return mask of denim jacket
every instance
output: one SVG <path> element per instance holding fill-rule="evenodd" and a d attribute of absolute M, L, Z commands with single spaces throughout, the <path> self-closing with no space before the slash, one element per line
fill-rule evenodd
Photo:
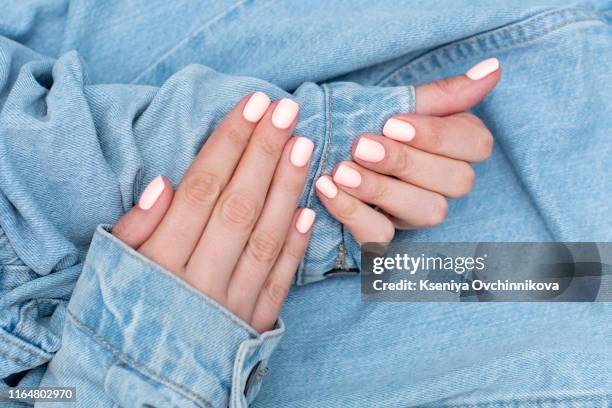
<path fill-rule="evenodd" d="M 451 218 L 441 229 L 398 234 L 401 240 L 609 240 L 612 229 L 608 201 L 611 189 L 589 178 L 590 171 L 562 172 L 562 163 L 538 169 L 551 152 L 574 162 L 609 163 L 610 104 L 603 98 L 612 86 L 606 64 L 590 64 L 587 73 L 570 74 L 574 90 L 583 88 L 585 95 L 602 95 L 586 109 L 578 91 L 568 100 L 558 92 L 559 74 L 538 77 L 543 90 L 515 88 L 529 81 L 530 69 L 549 58 L 563 57 L 562 65 L 568 69 L 586 59 L 610 55 L 609 3 L 590 2 L 575 8 L 535 7 L 526 2 L 491 9 L 454 6 L 450 1 L 422 8 L 390 1 L 341 3 L 316 8 L 306 3 L 263 1 L 184 2 L 177 6 L 140 1 L 14 3 L 0 19 L 0 375 L 21 386 L 77 385 L 81 403 L 91 405 L 243 406 L 256 397 L 270 357 L 285 327 L 280 319 L 275 329 L 260 335 L 220 306 L 114 239 L 106 229 L 134 204 L 147 182 L 160 173 L 177 183 L 202 144 L 233 104 L 246 93 L 261 89 L 272 98 L 291 97 L 302 107 L 296 134 L 310 137 L 316 143 L 309 178 L 299 204 L 318 211 L 310 247 L 296 275 L 298 285 L 356 271 L 360 252 L 352 237 L 324 211 L 313 192 L 313 180 L 350 156 L 350 145 L 361 132 L 377 132 L 390 115 L 415 110 L 414 85 L 460 72 L 492 53 L 501 58 L 504 76 L 515 77 L 476 110 L 494 131 L 503 150 L 497 150 L 491 162 L 478 169 L 487 178 L 471 199 L 453 203 Z M 550 117 L 534 117 L 518 97 L 532 91 L 532 103 L 544 104 Z M 571 30 L 593 48 L 574 55 L 567 52 Z M 577 148 L 564 142 L 575 137 L 575 122 L 588 142 Z M 541 138 L 528 139 L 537 123 L 550 125 Z M 584 218 L 563 219 L 577 205 L 583 209 Z M 558 35 L 557 50 L 542 38 Z M 562 120 L 569 111 L 581 120 Z M 551 95 L 568 105 L 551 104 Z M 603 179 L 611 167 L 602 165 Z M 568 200 L 558 200 L 561 188 Z M 472 228 L 465 220 L 478 220 Z M 542 185 L 543 176 L 552 182 Z"/>

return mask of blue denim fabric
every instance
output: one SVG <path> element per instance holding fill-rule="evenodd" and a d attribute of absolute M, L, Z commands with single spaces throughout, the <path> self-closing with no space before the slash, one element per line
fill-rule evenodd
<path fill-rule="evenodd" d="M 255 1 L 183 2 L 81 2 L 13 3 L 0 17 L 0 353 L 0 377 L 30 369 L 19 385 L 76 383 L 89 405 L 138 404 L 130 388 L 182 405 L 241 403 L 240 390 L 254 362 L 239 364 L 235 355 L 240 343 L 258 339 L 241 324 L 230 325 L 221 310 L 178 283 L 162 288 L 165 272 L 136 257 L 101 231 L 90 249 L 91 237 L 97 224 L 111 223 L 132 206 L 148 181 L 160 173 L 177 182 L 204 140 L 234 102 L 248 91 L 263 90 L 273 97 L 290 96 L 302 105 L 297 132 L 313 139 L 316 145 L 310 177 L 300 203 L 318 211 L 312 241 L 296 280 L 303 285 L 359 266 L 359 249 L 348 233 L 325 213 L 312 191 L 312 180 L 349 156 L 351 142 L 363 131 L 379 132 L 388 116 L 414 109 L 414 85 L 461 72 L 486 57 L 497 55 L 503 66 L 502 84 L 475 110 L 496 135 L 497 144 L 490 161 L 477 166 L 478 180 L 472 196 L 453 202 L 447 223 L 432 230 L 400 233 L 396 239 L 425 241 L 518 240 L 611 240 L 611 177 L 612 80 L 608 66 L 612 55 L 611 3 L 587 2 L 563 9 L 559 1 L 536 7 L 525 1 L 491 7 L 444 1 L 423 5 L 393 1 L 334 2 L 318 8 L 307 2 Z M 346 406 L 466 405 L 487 401 L 493 406 L 535 405 L 606 406 L 610 397 L 610 308 L 606 305 L 411 305 L 359 304 L 356 279 L 327 281 L 293 292 L 284 313 L 290 334 L 270 361 L 271 374 L 257 402 L 263 406 Z M 135 348 L 132 340 L 157 334 L 151 323 L 131 326 L 130 302 L 147 302 L 162 289 L 166 297 L 193 298 L 213 327 L 228 327 L 226 352 L 186 368 L 155 354 L 155 347 Z M 131 296 L 104 296 L 106 288 L 119 288 L 141 272 L 161 276 L 138 284 Z M 265 361 L 276 344 L 274 334 L 267 334 L 259 349 Z M 193 321 L 168 320 L 167 333 L 193 328 Z M 185 316 L 184 306 L 174 303 L 155 315 Z M 406 343 L 418 344 L 422 359 L 407 356 Z M 66 306 L 70 299 L 102 299 L 97 310 L 83 301 Z M 109 275 L 102 283 L 85 279 L 92 274 Z M 252 401 L 260 385 L 258 381 L 247 393 Z M 211 344 L 201 334 L 204 357 Z M 131 267 L 112 272 L 111 262 Z M 198 366 L 188 381 L 179 375 Z M 457 326 L 452 317 L 470 322 L 467 327 Z M 471 350 L 460 357 L 448 351 Z M 566 346 L 554 340 L 569 337 Z M 578 315 L 578 325 L 566 319 Z"/>
<path fill-rule="evenodd" d="M 256 373 L 262 370 L 284 331 L 281 321 L 276 329 L 260 335 L 217 303 L 204 296 L 173 274 L 166 271 L 127 246 L 100 227 L 94 237 L 81 275 L 68 306 L 64 335 L 70 341 L 64 342 L 49 366 L 42 385 L 65 384 L 79 384 L 80 401 L 83 406 L 95 405 L 99 384 L 103 384 L 108 397 L 121 406 L 227 406 L 229 396 L 231 406 L 240 406 L 248 376 L 259 362 Z M 178 313 L 152 313 L 161 304 Z M 77 355 L 85 359 L 84 363 L 69 365 L 63 363 L 74 359 Z M 137 292 L 146 291 L 147 295 L 135 296 L 134 288 L 139 288 Z M 85 383 L 79 379 L 88 372 L 89 381 Z M 248 388 L 255 391 L 255 383 Z M 93 363 L 97 370 L 90 370 Z M 258 383 L 260 375 L 254 375 Z"/>

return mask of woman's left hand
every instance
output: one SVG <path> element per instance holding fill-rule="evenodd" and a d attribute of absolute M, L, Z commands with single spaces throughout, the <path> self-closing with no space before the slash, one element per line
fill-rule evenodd
<path fill-rule="evenodd" d="M 384 243 L 391 241 L 397 229 L 409 229 L 433 227 L 443 222 L 448 212 L 447 198 L 463 197 L 471 191 L 475 176 L 471 163 L 487 159 L 492 151 L 493 137 L 482 121 L 474 115 L 466 111 L 485 97 L 495 86 L 500 78 L 499 63 L 494 59 L 484 61 L 463 75 L 416 87 L 416 113 L 396 115 L 388 120 L 381 135 L 369 134 L 361 135 L 353 145 L 352 153 L 354 161 L 339 162 L 330 176 L 324 175 L 318 179 L 316 185 L 318 196 L 331 215 L 346 226 L 359 243 L 371 242 Z"/>

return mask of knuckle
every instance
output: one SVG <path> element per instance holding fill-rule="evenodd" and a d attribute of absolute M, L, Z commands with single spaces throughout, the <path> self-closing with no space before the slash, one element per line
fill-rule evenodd
<path fill-rule="evenodd" d="M 409 173 L 413 170 L 414 162 L 410 156 L 409 158 L 409 152 L 405 149 L 391 149 L 394 151 L 390 155 L 390 170 L 391 174 L 398 176 L 404 175 Z"/>
<path fill-rule="evenodd" d="M 475 177 L 475 172 L 473 168 L 468 164 L 464 162 L 460 166 L 457 172 L 456 192 L 455 194 L 458 198 L 466 195 L 471 192 L 474 183 Z"/>
<path fill-rule="evenodd" d="M 494 142 L 494 138 L 487 128 L 484 128 L 480 134 L 478 138 L 478 146 L 477 150 L 481 159 L 485 160 L 489 157 L 492 152 Z"/>
<path fill-rule="evenodd" d="M 353 219 L 358 210 L 358 205 L 356 199 L 346 199 L 338 208 L 337 216 L 343 221 L 349 221 Z"/>
<path fill-rule="evenodd" d="M 261 137 L 257 143 L 258 148 L 263 155 L 269 158 L 275 158 L 279 156 L 284 146 L 283 139 L 274 134 Z"/>
<path fill-rule="evenodd" d="M 280 307 L 284 301 L 288 293 L 288 288 L 284 285 L 280 284 L 273 279 L 268 279 L 265 284 L 264 293 L 268 301 L 273 305 L 277 307 Z"/>
<path fill-rule="evenodd" d="M 378 182 L 374 182 L 370 184 L 366 193 L 366 199 L 370 202 L 375 203 L 373 204 L 379 203 L 388 195 L 387 186 L 382 180 Z"/>
<path fill-rule="evenodd" d="M 281 188 L 284 193 L 292 195 L 298 195 L 302 193 L 303 187 L 304 182 L 294 177 L 288 177 L 279 183 Z"/>
<path fill-rule="evenodd" d="M 287 243 L 285 247 L 283 256 L 287 256 L 288 257 L 294 261 L 298 262 L 301 261 L 305 251 L 305 247 L 295 242 L 294 243 L 288 242 Z"/>
<path fill-rule="evenodd" d="M 230 127 L 225 132 L 226 137 L 231 143 L 240 147 L 245 147 L 247 143 L 249 138 L 249 134 L 240 130 L 236 128 Z"/>
<path fill-rule="evenodd" d="M 255 222 L 257 211 L 257 207 L 251 198 L 244 194 L 235 192 L 227 195 L 221 205 L 221 217 L 227 226 L 241 228 L 250 228 Z"/>
<path fill-rule="evenodd" d="M 442 121 L 438 118 L 427 118 L 425 124 L 427 136 L 427 141 L 431 149 L 435 151 L 439 151 L 443 148 L 444 136 L 446 129 Z"/>
<path fill-rule="evenodd" d="M 395 233 L 395 228 L 393 224 L 389 221 L 387 220 L 388 221 L 383 223 L 382 222 L 380 231 L 376 241 L 374 242 L 384 243 L 388 243 L 393 240 Z"/>
<path fill-rule="evenodd" d="M 430 206 L 430 210 L 428 218 L 426 221 L 426 227 L 434 227 L 439 225 L 443 223 L 448 213 L 448 202 L 443 196 L 437 196 L 432 202 Z"/>
<path fill-rule="evenodd" d="M 211 173 L 204 171 L 197 171 L 187 175 L 183 181 L 183 188 L 185 200 L 193 206 L 209 206 L 214 204 L 221 190 L 221 183 L 217 176 Z"/>
<path fill-rule="evenodd" d="M 272 233 L 267 231 L 255 231 L 248 242 L 247 249 L 253 259 L 260 264 L 269 264 L 275 259 L 279 251 L 280 243 L 276 236 Z"/>
<path fill-rule="evenodd" d="M 445 78 L 434 81 L 433 84 L 437 91 L 442 97 L 446 97 L 450 98 L 455 96 L 456 90 L 456 82 L 451 79 L 453 78 Z"/>
<path fill-rule="evenodd" d="M 479 117 L 474 114 L 470 112 L 465 111 L 455 114 L 455 117 L 459 118 L 469 124 L 477 126 L 484 126 L 482 122 Z"/>

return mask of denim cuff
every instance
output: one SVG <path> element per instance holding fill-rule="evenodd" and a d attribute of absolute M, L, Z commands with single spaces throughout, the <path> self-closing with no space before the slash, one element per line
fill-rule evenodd
<path fill-rule="evenodd" d="M 267 362 L 284 332 L 284 324 L 279 320 L 273 330 L 260 334 L 221 305 L 201 293 L 174 275 L 146 258 L 110 234 L 110 226 L 100 225 L 96 230 L 81 274 L 67 309 L 72 321 L 113 355 L 115 362 L 105 377 L 106 387 L 114 389 L 123 395 L 130 394 L 123 384 L 133 384 L 134 380 L 162 384 L 199 405 L 217 407 L 242 407 L 254 399 L 267 372 Z M 132 378 L 122 378 L 126 365 L 133 374 Z"/>
<path fill-rule="evenodd" d="M 329 174 L 338 163 L 344 160 L 351 160 L 352 144 L 363 133 L 382 134 L 382 129 L 387 119 L 396 114 L 415 112 L 415 88 L 411 86 L 385 87 L 363 86 L 349 82 L 335 82 L 322 85 L 325 94 L 326 120 L 325 141 L 315 179 L 324 174 Z M 312 236 L 306 256 L 300 266 L 295 280 L 298 285 L 319 281 L 330 275 L 357 272 L 360 266 L 360 247 L 345 228 L 330 216 L 318 199 L 312 185 L 309 194 L 308 205 L 317 211 L 317 221 L 313 227 Z"/>

